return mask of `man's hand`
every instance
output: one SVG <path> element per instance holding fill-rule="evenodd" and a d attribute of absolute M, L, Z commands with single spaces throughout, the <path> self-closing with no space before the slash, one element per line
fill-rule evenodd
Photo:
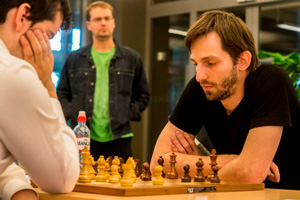
<path fill-rule="evenodd" d="M 200 151 L 197 147 L 194 140 L 195 138 L 195 136 L 187 133 L 185 132 L 181 133 L 180 131 L 176 131 L 174 136 L 171 137 L 172 146 L 171 147 L 173 152 L 183 153 L 193 155 L 201 155 Z"/>
<path fill-rule="evenodd" d="M 20 42 L 23 48 L 23 52 L 24 60 L 25 60 L 31 64 L 35 69 L 42 83 L 48 91 L 49 95 L 52 97 L 56 98 L 56 94 L 53 82 L 51 77 L 53 69 L 54 64 L 54 60 L 50 45 L 49 39 L 46 33 L 42 33 L 39 29 L 34 29 L 36 30 L 28 30 L 26 33 L 26 37 L 24 36 L 21 37 Z"/>
<path fill-rule="evenodd" d="M 275 182 L 279 182 L 280 180 L 280 175 L 278 166 L 273 162 L 271 163 L 273 164 L 271 164 L 269 172 L 268 171 L 267 177 L 270 181 Z"/>
<path fill-rule="evenodd" d="M 24 190 L 19 191 L 12 196 L 11 200 L 25 200 L 23 199 L 30 200 L 38 200 L 37 194 L 34 191 L 26 189 Z"/>

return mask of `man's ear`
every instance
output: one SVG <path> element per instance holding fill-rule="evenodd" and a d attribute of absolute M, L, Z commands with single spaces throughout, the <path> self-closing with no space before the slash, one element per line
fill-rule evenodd
<path fill-rule="evenodd" d="M 241 53 L 239 58 L 238 61 L 237 65 L 239 70 L 242 71 L 246 71 L 250 65 L 251 63 L 252 55 L 249 51 L 245 51 Z"/>
<path fill-rule="evenodd" d="M 17 31 L 19 32 L 23 30 L 24 28 L 27 29 L 31 26 L 31 21 L 27 20 L 27 18 L 30 14 L 30 10 L 31 6 L 27 3 L 22 3 L 18 8 L 15 20 L 16 28 Z"/>
<path fill-rule="evenodd" d="M 86 26 L 89 31 L 91 31 L 90 22 L 91 21 L 86 21 Z"/>

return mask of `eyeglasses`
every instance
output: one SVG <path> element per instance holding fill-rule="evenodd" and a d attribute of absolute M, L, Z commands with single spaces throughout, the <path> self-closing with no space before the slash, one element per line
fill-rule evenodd
<path fill-rule="evenodd" d="M 106 17 L 102 18 L 96 18 L 88 21 L 93 22 L 94 22 L 98 23 L 102 21 L 103 20 L 106 22 L 108 22 L 114 18 L 111 17 Z"/>

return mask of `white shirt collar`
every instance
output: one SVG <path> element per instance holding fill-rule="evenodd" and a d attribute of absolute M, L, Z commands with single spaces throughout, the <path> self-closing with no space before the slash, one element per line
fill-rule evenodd
<path fill-rule="evenodd" d="M 7 52 L 9 55 L 10 53 L 8 49 L 1 39 L 0 40 L 0 52 Z"/>

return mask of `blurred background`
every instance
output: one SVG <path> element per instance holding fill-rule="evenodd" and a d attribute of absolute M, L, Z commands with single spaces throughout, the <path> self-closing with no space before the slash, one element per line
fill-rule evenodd
<path fill-rule="evenodd" d="M 136 50 L 141 55 L 151 90 L 151 99 L 149 107 L 142 113 L 142 122 L 132 123 L 134 135 L 133 142 L 133 153 L 135 158 L 139 158 L 143 162 L 150 161 L 153 149 L 157 138 L 166 123 L 186 84 L 195 74 L 195 70 L 189 59 L 189 54 L 184 45 L 184 38 L 189 26 L 193 24 L 204 11 L 215 9 L 227 10 L 234 13 L 246 22 L 254 35 L 257 49 L 286 55 L 292 52 L 300 52 L 300 0 L 212 0 L 208 1 L 200 0 L 104 0 L 114 7 L 116 26 L 114 36 L 119 42 Z M 93 0 L 70 0 L 73 13 L 73 30 L 69 33 L 59 33 L 51 41 L 51 45 L 55 59 L 55 63 L 53 75 L 53 82 L 57 85 L 63 65 L 68 54 L 91 42 L 91 36 L 85 25 L 85 8 Z M 213 147 L 203 129 L 197 138 L 209 151 Z"/>

